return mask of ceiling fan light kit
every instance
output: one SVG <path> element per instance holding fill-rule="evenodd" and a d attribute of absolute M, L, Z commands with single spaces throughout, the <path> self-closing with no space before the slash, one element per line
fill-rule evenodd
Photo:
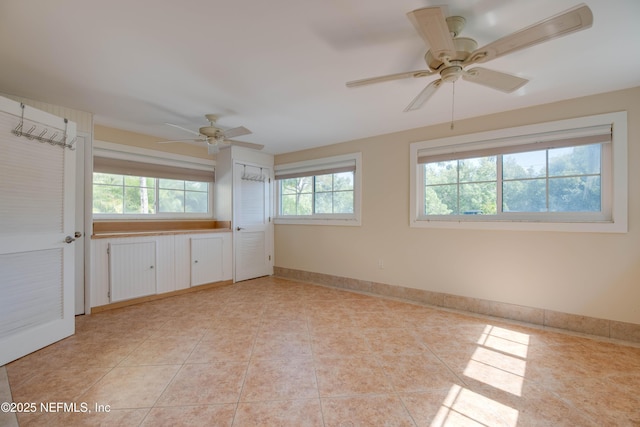
<path fill-rule="evenodd" d="M 437 74 L 441 76 L 427 85 L 411 102 L 405 109 L 405 112 L 418 109 L 433 96 L 442 83 L 455 83 L 459 78 L 507 93 L 511 93 L 525 85 L 529 80 L 514 75 L 479 67 L 464 69 L 472 64 L 481 63 L 578 31 L 592 27 L 593 15 L 588 6 L 581 4 L 573 8 L 499 39 L 480 48 L 474 39 L 458 36 L 462 31 L 466 22 L 465 18 L 458 16 L 446 17 L 443 7 L 428 7 L 409 12 L 407 16 L 429 49 L 424 58 L 428 69 L 405 72 L 347 82 L 346 87 L 354 87 L 399 79 L 425 77 Z"/>

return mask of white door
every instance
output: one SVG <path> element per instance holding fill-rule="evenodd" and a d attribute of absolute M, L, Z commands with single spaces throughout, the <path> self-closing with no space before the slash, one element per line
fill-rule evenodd
<path fill-rule="evenodd" d="M 241 281 L 273 274 L 273 224 L 270 217 L 271 204 L 270 202 L 271 172 L 270 168 L 238 163 L 234 163 L 233 201 L 234 205 L 234 235 L 235 269 L 234 281 Z"/>
<path fill-rule="evenodd" d="M 0 366 L 66 337 L 74 333 L 74 243 L 75 155 L 75 151 L 33 139 L 16 136 L 12 132 L 20 122 L 22 110 L 20 103 L 0 97 Z M 64 132 L 65 124 L 62 118 L 25 106 L 23 131 L 42 138 L 53 137 L 53 141 L 59 141 Z M 69 138 L 75 137 L 75 124 L 70 122 L 66 124 Z M 70 243 L 64 243 L 68 235 Z"/>

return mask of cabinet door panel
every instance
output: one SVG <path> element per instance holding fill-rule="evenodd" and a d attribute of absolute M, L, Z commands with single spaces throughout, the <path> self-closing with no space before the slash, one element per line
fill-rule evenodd
<path fill-rule="evenodd" d="M 224 241 L 222 237 L 211 237 L 207 238 L 191 238 L 191 286 L 195 286 L 203 284 L 215 282 L 223 280 L 224 273 L 223 268 L 223 251 Z"/>
<path fill-rule="evenodd" d="M 110 296 L 112 302 L 150 295 L 157 293 L 156 284 L 156 241 L 149 242 L 127 243 L 110 243 L 109 248 Z"/>

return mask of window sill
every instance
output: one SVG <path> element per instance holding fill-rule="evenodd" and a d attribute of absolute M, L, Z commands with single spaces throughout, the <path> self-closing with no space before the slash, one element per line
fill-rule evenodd
<path fill-rule="evenodd" d="M 628 231 L 626 223 L 619 223 L 607 221 L 597 222 L 542 222 L 503 220 L 420 220 L 410 221 L 410 227 L 413 228 L 459 229 L 523 231 L 538 231 L 571 232 L 616 233 L 625 233 Z"/>
<path fill-rule="evenodd" d="M 361 226 L 361 222 L 360 219 L 352 218 L 354 219 L 341 219 L 319 218 L 311 219 L 313 218 L 275 218 L 273 222 L 277 225 L 314 225 L 337 226 Z"/>

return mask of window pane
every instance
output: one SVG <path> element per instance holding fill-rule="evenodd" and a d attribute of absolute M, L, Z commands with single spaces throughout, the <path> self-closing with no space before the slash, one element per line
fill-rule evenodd
<path fill-rule="evenodd" d="M 425 215 L 440 215 L 457 214 L 458 211 L 457 206 L 457 185 L 438 185 L 436 186 L 428 186 L 425 190 Z"/>
<path fill-rule="evenodd" d="M 601 164 L 601 144 L 595 144 L 593 145 L 552 149 L 549 150 L 549 176 L 556 176 L 579 175 L 594 174 L 600 174 Z"/>
<path fill-rule="evenodd" d="M 191 192 L 187 191 L 185 194 L 185 211 L 193 213 L 204 213 L 208 212 L 208 193 L 204 192 Z"/>
<path fill-rule="evenodd" d="M 591 176 L 589 177 L 581 177 L 553 178 L 549 180 L 549 207 L 550 211 L 559 212 L 597 212 L 601 210 L 601 182 L 599 176 Z"/>
<path fill-rule="evenodd" d="M 298 189 L 299 179 L 297 178 L 289 178 L 291 179 L 287 179 L 280 181 L 281 188 L 281 192 L 283 195 L 288 194 L 294 194 L 294 195 L 298 193 Z"/>
<path fill-rule="evenodd" d="M 206 182 L 189 181 L 185 181 L 185 188 L 186 190 L 195 191 L 207 192 L 208 190 L 208 183 Z"/>
<path fill-rule="evenodd" d="M 332 192 L 326 192 L 324 193 L 316 193 L 315 202 L 315 213 L 322 214 L 333 213 Z"/>
<path fill-rule="evenodd" d="M 313 199 L 312 194 L 300 194 L 299 197 L 297 207 L 297 215 L 310 215 L 313 213 L 312 208 Z"/>
<path fill-rule="evenodd" d="M 184 190 L 185 183 L 186 182 L 181 180 L 163 179 L 159 179 L 159 188 L 166 189 L 175 189 Z"/>
<path fill-rule="evenodd" d="M 294 193 L 290 195 L 282 195 L 281 200 L 281 215 L 297 215 L 297 197 Z"/>
<path fill-rule="evenodd" d="M 334 191 L 349 190 L 354 190 L 354 172 L 345 172 L 341 173 L 333 174 L 334 178 L 334 188 L 333 186 Z"/>
<path fill-rule="evenodd" d="M 155 192 L 144 187 L 125 187 L 124 209 L 124 213 L 129 214 L 154 214 Z"/>
<path fill-rule="evenodd" d="M 334 193 L 334 212 L 332 213 L 350 214 L 354 213 L 354 195 L 353 191 L 341 191 Z"/>
<path fill-rule="evenodd" d="M 123 186 L 99 185 L 93 185 L 93 213 L 98 213 L 121 214 L 123 211 Z"/>
<path fill-rule="evenodd" d="M 546 179 L 534 179 L 532 180 L 523 180 L 505 181 L 503 184 L 503 212 L 543 212 L 547 210 L 546 203 Z"/>
<path fill-rule="evenodd" d="M 459 169 L 460 182 L 496 181 L 496 156 L 490 156 L 488 157 L 477 158 L 460 160 L 459 165 Z"/>
<path fill-rule="evenodd" d="M 546 176 L 546 150 L 512 154 L 507 154 L 503 156 L 503 179 L 511 179 L 534 178 Z"/>
<path fill-rule="evenodd" d="M 332 191 L 333 187 L 333 174 L 328 174 L 324 175 L 320 175 L 315 177 L 315 192 L 321 192 Z"/>
<path fill-rule="evenodd" d="M 126 186 L 145 186 L 149 188 L 155 188 L 155 178 L 151 178 L 132 176 L 124 176 L 124 181 Z"/>
<path fill-rule="evenodd" d="M 93 173 L 93 183 L 96 184 L 120 185 L 124 184 L 123 183 L 123 175 L 118 175 L 103 173 Z"/>
<path fill-rule="evenodd" d="M 184 191 L 176 190 L 169 190 L 159 189 L 159 211 L 167 213 L 184 213 Z"/>
<path fill-rule="evenodd" d="M 460 214 L 470 215 L 477 214 L 496 214 L 496 203 L 497 197 L 496 182 L 491 183 L 477 183 L 461 184 L 460 187 L 460 207 L 459 205 Z"/>
<path fill-rule="evenodd" d="M 451 183 L 456 183 L 458 180 L 457 161 L 450 161 L 425 164 L 425 178 L 426 184 L 431 185 Z"/>

